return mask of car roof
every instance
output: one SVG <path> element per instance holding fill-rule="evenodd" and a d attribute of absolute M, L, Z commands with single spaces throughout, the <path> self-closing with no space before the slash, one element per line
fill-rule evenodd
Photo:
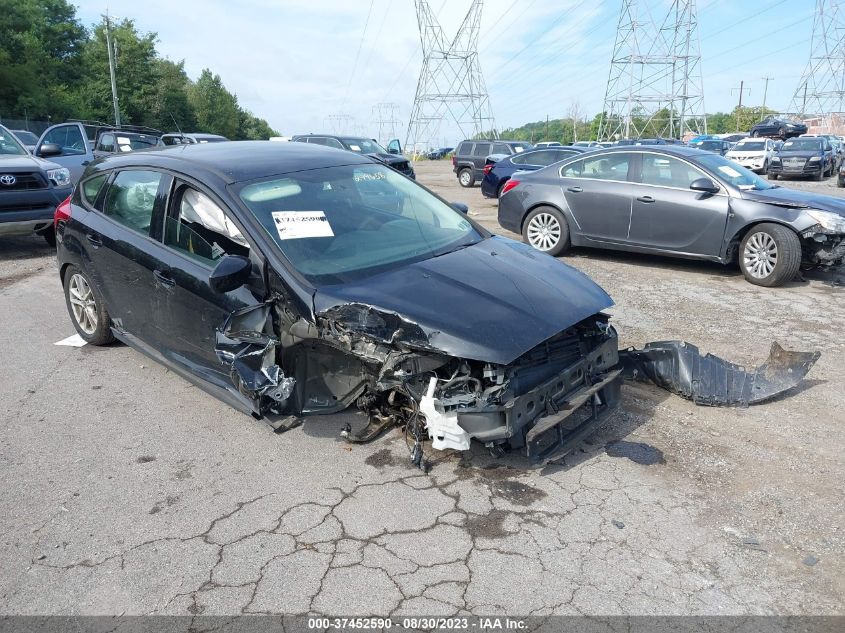
<path fill-rule="evenodd" d="M 634 145 L 616 146 L 608 148 L 596 149 L 590 155 L 596 155 L 608 153 L 631 152 L 645 152 L 662 153 L 682 157 L 711 156 L 712 154 L 699 149 L 682 145 L 669 144 L 665 145 Z"/>
<path fill-rule="evenodd" d="M 237 141 L 228 143 L 175 145 L 153 150 L 147 150 L 109 156 L 96 164 L 102 169 L 111 169 L 138 166 L 146 166 L 183 172 L 202 178 L 203 174 L 215 176 L 228 184 L 299 171 L 354 164 L 373 164 L 373 160 L 365 156 L 324 146 L 299 143 L 274 143 L 267 141 Z"/>

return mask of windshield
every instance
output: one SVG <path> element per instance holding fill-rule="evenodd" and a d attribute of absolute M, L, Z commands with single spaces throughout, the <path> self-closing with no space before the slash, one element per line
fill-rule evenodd
<path fill-rule="evenodd" d="M 820 151 L 822 147 L 822 140 L 815 138 L 800 138 L 788 140 L 782 145 L 781 150 L 786 152 L 795 151 Z"/>
<path fill-rule="evenodd" d="M 698 144 L 699 149 L 707 150 L 722 149 L 722 141 L 705 140 Z"/>
<path fill-rule="evenodd" d="M 20 142 L 27 145 L 36 145 L 38 141 L 38 136 L 31 132 L 24 130 L 18 130 L 13 132 Z"/>
<path fill-rule="evenodd" d="M 696 156 L 696 160 L 700 165 L 717 174 L 720 179 L 742 190 L 764 190 L 776 187 L 776 185 L 772 185 L 749 170 L 732 161 L 725 158 L 717 154 Z"/>
<path fill-rule="evenodd" d="M 375 141 L 371 139 L 359 138 L 341 138 L 342 143 L 349 149 L 357 153 L 369 154 L 378 153 L 385 154 L 389 152 Z"/>
<path fill-rule="evenodd" d="M 737 144 L 732 150 L 738 152 L 743 151 L 761 151 L 765 150 L 765 141 L 750 141 Z"/>
<path fill-rule="evenodd" d="M 0 127 L 0 155 L 26 155 L 29 153 L 10 132 L 4 128 Z"/>
<path fill-rule="evenodd" d="M 416 261 L 420 261 L 476 243 L 484 238 L 462 214 L 407 178 L 384 165 L 362 164 L 302 171 L 246 185 L 238 192 L 241 198 L 296 270 L 316 287 L 354 281 Z"/>

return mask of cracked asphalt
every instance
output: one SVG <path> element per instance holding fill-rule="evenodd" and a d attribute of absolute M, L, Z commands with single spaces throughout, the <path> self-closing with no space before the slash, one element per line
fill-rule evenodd
<path fill-rule="evenodd" d="M 677 338 L 750 367 L 763 362 L 774 339 L 789 349 L 820 349 L 823 355 L 804 383 L 776 401 L 745 409 L 703 408 L 646 385 L 625 385 L 623 407 L 574 453 L 559 463 L 533 470 L 517 455 L 494 459 L 478 446 L 465 455 L 427 453 L 433 464 L 427 475 L 411 467 L 402 433 L 394 430 L 369 445 L 347 445 L 338 435 L 346 422 L 363 423 L 352 413 L 315 418 L 282 435 L 220 403 L 127 346 L 59 348 L 52 344 L 72 333 L 50 251 L 38 237 L 0 240 L 0 347 L 0 424 L 0 614 L 171 614 L 312 613 L 341 615 L 556 614 L 842 614 L 845 595 L 845 389 L 843 272 L 821 273 L 774 290 L 747 285 L 736 270 L 715 265 L 582 250 L 563 259 L 594 277 L 617 302 L 611 312 L 623 346 Z M 456 185 L 447 161 L 419 164 L 419 179 L 449 199 L 469 202 L 473 216 L 495 231 L 495 203 Z"/>

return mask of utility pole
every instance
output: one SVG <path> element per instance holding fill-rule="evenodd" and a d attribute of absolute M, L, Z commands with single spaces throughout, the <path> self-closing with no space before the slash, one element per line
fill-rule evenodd
<path fill-rule="evenodd" d="M 682 139 L 686 133 L 698 134 L 706 131 L 696 0 L 667 0 L 656 5 L 669 5 L 661 22 L 655 20 L 646 0 L 622 0 L 597 140 L 611 140 L 619 138 L 640 138 L 643 134 Z"/>
<path fill-rule="evenodd" d="M 437 138 L 440 123 L 448 118 L 454 122 L 463 138 L 489 134 L 498 138 L 489 98 L 481 70 L 478 52 L 478 44 L 483 0 L 473 0 L 455 36 L 449 40 L 443 31 L 427 0 L 415 0 L 415 5 L 423 55 L 423 62 L 418 81 L 405 143 L 415 157 L 419 144 Z"/>
<path fill-rule="evenodd" d="M 845 37 L 845 14 L 840 8 L 840 0 L 816 0 L 816 3 L 809 58 L 808 62 L 793 95 L 789 110 L 790 114 L 799 114 L 803 117 L 818 117 L 826 120 L 825 126 L 834 125 L 833 120 L 840 120 L 845 109 Z"/>
<path fill-rule="evenodd" d="M 763 100 L 760 119 L 761 121 L 765 116 L 766 104 L 767 90 L 769 81 L 775 79 L 767 76 L 762 78 L 765 82 L 764 87 Z"/>
<path fill-rule="evenodd" d="M 114 54 L 110 32 L 111 28 L 110 17 L 107 11 L 104 17 L 105 21 L 106 40 L 107 46 L 111 87 L 113 99 L 113 104 L 115 123 L 118 128 L 121 124 L 116 83 Z"/>
<path fill-rule="evenodd" d="M 739 91 L 739 100 L 737 108 L 736 121 L 736 128 L 739 133 L 740 129 L 740 120 L 743 94 L 744 90 L 744 80 L 742 80 L 740 84 Z M 736 91 L 736 89 L 732 89 L 732 93 Z"/>

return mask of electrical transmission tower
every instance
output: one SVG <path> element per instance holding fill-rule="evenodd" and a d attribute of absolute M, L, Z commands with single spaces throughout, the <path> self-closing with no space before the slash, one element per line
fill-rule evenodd
<path fill-rule="evenodd" d="M 623 0 L 611 63 L 598 140 L 647 137 L 681 138 L 688 133 L 698 134 L 706 131 L 697 15 L 695 0 L 673 0 L 661 22 L 654 19 L 646 3 L 639 0 Z"/>
<path fill-rule="evenodd" d="M 845 45 L 845 21 L 837 0 L 817 0 L 816 5 L 811 44 L 810 58 L 793 96 L 789 111 L 802 117 L 814 116 L 824 119 L 830 119 L 832 114 L 841 120 L 845 114 Z M 823 124 L 830 125 L 830 120 Z"/>
<path fill-rule="evenodd" d="M 390 140 L 397 138 L 397 133 L 399 122 L 397 115 L 399 109 L 399 105 L 395 103 L 380 103 L 373 107 L 373 119 L 378 125 L 378 138 L 379 142 L 386 146 Z"/>
<path fill-rule="evenodd" d="M 483 0 L 473 0 L 469 9 L 455 37 L 449 42 L 426 0 L 415 0 L 423 57 L 423 61 L 407 133 L 405 145 L 416 155 L 420 145 L 431 146 L 436 144 L 441 124 L 449 118 L 456 124 L 463 139 L 486 132 L 498 138 L 488 95 L 481 71 L 477 49 Z"/>

